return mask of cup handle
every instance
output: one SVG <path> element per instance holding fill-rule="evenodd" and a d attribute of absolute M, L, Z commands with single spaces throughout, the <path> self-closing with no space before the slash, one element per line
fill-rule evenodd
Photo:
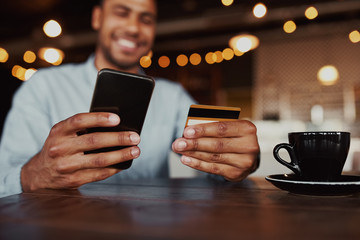
<path fill-rule="evenodd" d="M 273 155 L 276 160 L 281 164 L 287 167 L 292 170 L 295 174 L 300 175 L 301 175 L 300 168 L 299 168 L 297 160 L 294 153 L 293 148 L 290 144 L 284 143 L 280 143 L 275 146 L 273 150 Z M 282 159 L 279 155 L 279 150 L 282 148 L 284 148 L 288 153 L 290 157 L 291 161 L 289 162 Z"/>

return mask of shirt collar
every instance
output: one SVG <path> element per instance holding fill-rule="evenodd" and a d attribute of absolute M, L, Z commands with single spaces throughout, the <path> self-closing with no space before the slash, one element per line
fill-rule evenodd
<path fill-rule="evenodd" d="M 96 82 L 96 78 L 98 73 L 98 71 L 95 65 L 95 55 L 93 52 L 88 58 L 86 62 L 86 67 L 88 75 L 89 82 L 93 84 Z M 146 74 L 143 68 L 139 67 L 139 69 L 138 74 L 142 75 L 146 75 Z"/>

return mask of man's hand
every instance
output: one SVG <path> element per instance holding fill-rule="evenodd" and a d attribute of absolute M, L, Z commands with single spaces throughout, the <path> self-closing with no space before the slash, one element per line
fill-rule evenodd
<path fill-rule="evenodd" d="M 178 153 L 183 155 L 181 158 L 182 163 L 195 169 L 222 176 L 229 181 L 239 181 L 243 179 L 257 168 L 259 163 L 259 154 L 260 150 L 256 133 L 256 127 L 251 122 L 244 120 L 219 122 L 194 125 L 185 128 L 183 137 L 176 140 L 173 144 L 173 150 Z"/>
<path fill-rule="evenodd" d="M 115 114 L 109 113 L 81 113 L 60 122 L 53 126 L 46 141 L 41 151 L 23 166 L 21 173 L 21 182 L 23 191 L 32 191 L 37 189 L 46 188 L 58 189 L 65 188 L 76 188 L 86 183 L 102 180 L 107 178 L 121 171 L 113 168 L 106 168 L 108 166 L 136 158 L 140 155 L 140 150 L 136 145 L 140 143 L 140 138 L 138 134 L 134 132 L 100 132 L 78 135 L 77 133 L 88 128 L 97 127 L 110 127 L 118 125 L 120 121 L 119 117 Z M 113 146 L 132 146 L 120 150 L 109 152 L 93 154 L 84 154 L 84 152 L 101 148 Z"/>

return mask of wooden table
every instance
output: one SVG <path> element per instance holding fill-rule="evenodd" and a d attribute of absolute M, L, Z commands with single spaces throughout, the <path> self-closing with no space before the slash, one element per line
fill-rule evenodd
<path fill-rule="evenodd" d="M 49 190 L 32 193 L 24 193 L 0 199 L 0 239 L 119 239 L 283 239 L 337 239 L 360 239 L 360 196 L 326 197 L 304 196 L 287 193 L 274 187 L 264 179 L 251 177 L 239 184 L 203 179 L 187 179 L 131 181 L 117 185 L 89 184 L 72 191 L 59 191 Z"/>

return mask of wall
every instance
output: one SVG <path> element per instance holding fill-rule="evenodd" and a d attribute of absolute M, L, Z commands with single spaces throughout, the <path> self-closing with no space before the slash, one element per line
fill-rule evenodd
<path fill-rule="evenodd" d="M 260 36 L 261 42 L 260 46 L 256 51 L 254 63 L 255 73 L 254 79 L 255 83 L 253 103 L 254 119 L 263 119 L 269 116 L 277 116 L 282 120 L 295 120 L 310 121 L 310 110 L 313 105 L 318 104 L 323 106 L 325 120 L 340 120 L 349 123 L 355 122 L 356 111 L 355 98 L 348 97 L 355 95 L 354 90 L 360 87 L 360 50 L 359 43 L 355 44 L 350 42 L 348 35 L 349 31 L 336 31 L 330 32 L 318 26 L 319 30 L 315 33 L 314 28 L 301 29 L 290 35 L 282 32 L 264 33 Z M 322 86 L 317 79 L 317 72 L 323 65 L 333 64 L 338 68 L 340 76 L 338 83 L 333 86 Z M 343 29 L 339 26 L 333 26 L 334 29 Z"/>
<path fill-rule="evenodd" d="M 348 34 L 355 29 L 353 23 L 345 22 L 331 25 L 311 25 L 297 30 L 292 34 L 287 34 L 281 31 L 262 32 L 258 34 L 260 41 L 260 46 L 254 53 L 254 85 L 252 98 L 253 119 L 257 125 L 262 161 L 259 169 L 254 175 L 265 176 L 271 174 L 292 172 L 276 162 L 272 155 L 273 147 L 278 143 L 287 141 L 287 133 L 293 131 L 324 130 L 333 130 L 350 131 L 352 135 L 352 141 L 350 150 L 344 170 L 353 170 L 353 155 L 360 150 L 359 138 L 360 134 L 359 125 L 360 117 L 360 43 L 355 44 L 349 41 Z M 317 79 L 317 72 L 322 66 L 332 64 L 336 66 L 340 75 L 339 81 L 334 86 L 323 86 Z M 323 122 L 315 123 L 311 122 L 311 107 L 318 104 L 324 108 Z"/>

